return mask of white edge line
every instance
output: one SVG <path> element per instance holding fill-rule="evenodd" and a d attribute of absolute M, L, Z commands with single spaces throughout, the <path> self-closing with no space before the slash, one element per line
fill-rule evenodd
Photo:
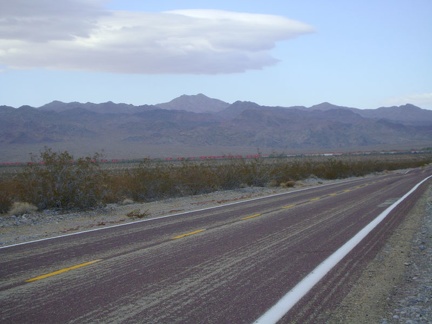
<path fill-rule="evenodd" d="M 283 195 L 287 195 L 298 192 L 320 188 L 327 186 L 342 184 L 348 182 L 353 182 L 363 180 L 366 178 L 364 177 L 359 179 L 359 178 L 342 181 L 336 183 L 332 183 L 300 189 L 292 191 L 248 199 L 206 208 L 194 210 L 187 211 L 153 218 L 140 220 L 126 223 L 93 229 L 77 232 L 35 240 L 13 244 L 12 245 L 0 246 L 0 250 L 2 249 L 28 244 L 49 240 L 76 235 L 103 230 L 119 227 L 131 225 L 144 222 L 149 222 L 172 217 L 179 216 L 190 213 L 204 211 L 212 209 L 220 208 L 232 205 L 244 203 L 252 201 L 274 197 Z"/>
<path fill-rule="evenodd" d="M 429 176 L 421 181 L 402 197 L 385 210 L 336 251 L 320 264 L 305 277 L 293 288 L 274 305 L 253 323 L 256 324 L 266 324 L 275 323 L 279 320 L 304 296 L 338 263 L 356 246 L 397 206 L 413 192 L 424 182 L 431 178 L 432 176 Z"/>

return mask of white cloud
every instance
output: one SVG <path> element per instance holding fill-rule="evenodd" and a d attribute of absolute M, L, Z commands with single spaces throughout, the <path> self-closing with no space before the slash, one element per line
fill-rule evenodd
<path fill-rule="evenodd" d="M 156 13 L 117 11 L 107 11 L 102 8 L 103 0 L 32 0 L 30 7 L 27 0 L 0 0 L 0 63 L 11 68 L 42 68 L 80 70 L 125 73 L 141 73 L 145 74 L 174 73 L 212 74 L 241 72 L 252 69 L 259 69 L 279 62 L 271 54 L 271 49 L 275 47 L 277 42 L 287 40 L 304 34 L 313 32 L 313 28 L 305 24 L 278 16 L 231 12 L 216 10 L 180 10 Z"/>
<path fill-rule="evenodd" d="M 387 105 L 403 105 L 409 103 L 417 106 L 423 108 L 432 109 L 432 92 L 428 93 L 414 94 L 412 94 L 404 96 L 391 98 L 385 101 L 386 106 Z"/>

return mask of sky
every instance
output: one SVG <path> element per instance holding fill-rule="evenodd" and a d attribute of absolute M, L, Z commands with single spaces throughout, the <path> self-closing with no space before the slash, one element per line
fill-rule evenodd
<path fill-rule="evenodd" d="M 15 107 L 26 105 L 38 107 L 55 100 L 100 103 L 110 101 L 137 105 L 167 102 L 183 94 L 192 95 L 200 93 L 231 103 L 238 100 L 250 101 L 269 106 L 310 106 L 327 101 L 335 105 L 368 109 L 409 103 L 432 110 L 432 0 L 369 0 L 357 1 L 335 0 L 211 0 L 158 0 L 0 0 L 0 104 Z"/>

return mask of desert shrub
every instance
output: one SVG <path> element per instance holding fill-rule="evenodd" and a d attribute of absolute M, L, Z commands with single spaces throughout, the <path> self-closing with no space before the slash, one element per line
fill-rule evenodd
<path fill-rule="evenodd" d="M 13 202 L 13 191 L 12 193 L 14 183 L 12 182 L 14 181 L 8 180 L 0 179 L 0 214 L 7 213 L 11 207 Z"/>
<path fill-rule="evenodd" d="M 234 171 L 236 174 L 237 183 L 244 184 L 248 186 L 255 186 L 262 187 L 266 185 L 269 181 L 269 170 L 270 172 L 269 164 L 266 164 L 263 158 L 259 157 L 250 160 L 240 159 L 238 163 L 235 165 L 235 169 Z"/>
<path fill-rule="evenodd" d="M 120 203 L 126 199 L 139 202 L 210 192 L 216 190 L 234 189 L 246 186 L 272 186 L 289 187 L 294 186 L 296 181 L 306 179 L 313 176 L 324 179 L 334 179 L 365 175 L 374 172 L 421 166 L 431 162 L 431 157 L 423 158 L 410 155 L 404 158 L 395 156 L 353 157 L 298 157 L 286 159 L 281 156 L 268 159 L 260 157 L 252 159 L 235 158 L 222 161 L 187 161 L 170 163 L 146 159 L 138 165 L 104 172 L 100 167 L 98 161 L 100 156 L 96 154 L 92 157 L 86 157 L 73 161 L 73 157 L 67 151 L 58 153 L 46 149 L 37 157 L 32 155 L 32 161 L 17 177 L 9 179 L 0 178 L 0 213 L 5 213 L 11 208 L 13 201 L 26 201 L 35 205 L 40 209 L 49 208 L 61 208 L 66 209 L 75 208 L 84 209 L 93 207 L 102 203 L 115 202 Z"/>
<path fill-rule="evenodd" d="M 217 190 L 233 189 L 248 186 L 272 186 L 289 187 L 294 186 L 296 181 L 308 178 L 313 175 L 323 179 L 334 179 L 352 176 L 359 176 L 391 167 L 386 161 L 341 159 L 337 158 L 298 158 L 286 160 L 282 158 L 266 159 L 259 157 L 252 159 L 230 159 L 223 161 L 184 161 L 176 163 L 167 163 L 146 159 L 138 165 L 127 170 L 111 173 L 107 179 L 108 193 L 105 199 L 114 202 L 120 202 L 126 198 L 136 201 L 148 201 L 171 197 L 200 194 Z"/>
<path fill-rule="evenodd" d="M 148 210 L 142 212 L 140 209 L 136 209 L 126 214 L 126 216 L 127 216 L 134 219 L 136 218 L 141 219 L 150 216 L 150 212 L 149 214 Z"/>
<path fill-rule="evenodd" d="M 341 160 L 330 158 L 330 159 L 316 163 L 313 167 L 313 174 L 320 178 L 327 179 L 336 179 L 345 178 L 353 175 L 353 169 L 351 164 Z"/>
<path fill-rule="evenodd" d="M 207 163 L 196 163 L 184 161 L 181 166 L 175 169 L 175 174 L 173 174 L 174 181 L 176 184 L 176 189 L 179 195 L 183 196 L 186 195 L 193 195 L 205 193 L 213 191 L 219 188 L 220 184 L 218 180 L 218 176 L 215 168 L 211 165 Z"/>
<path fill-rule="evenodd" d="M 244 171 L 244 159 L 232 159 L 222 165 L 216 165 L 214 168 L 214 173 L 216 176 L 215 184 L 216 183 L 218 188 L 226 190 L 238 188 L 244 183 L 244 174 L 240 171 Z"/>
<path fill-rule="evenodd" d="M 92 157 L 84 157 L 74 161 L 73 156 L 66 151 L 57 153 L 46 147 L 39 157 L 32 156 L 32 162 L 28 164 L 21 174 L 18 175 L 19 185 L 19 199 L 27 201 L 35 205 L 40 209 L 52 208 L 69 209 L 84 209 L 97 206 L 103 201 L 105 191 L 104 180 L 105 174 L 100 168 L 98 162 L 99 154 L 96 154 Z"/>
<path fill-rule="evenodd" d="M 14 202 L 9 212 L 9 214 L 14 215 L 20 215 L 29 214 L 33 213 L 37 211 L 37 207 L 29 203 L 25 202 Z"/>
<path fill-rule="evenodd" d="M 132 199 L 126 198 L 119 203 L 122 205 L 129 205 L 134 203 L 134 201 Z"/>
<path fill-rule="evenodd" d="M 294 187 L 296 183 L 296 182 L 291 180 L 286 182 L 281 182 L 279 186 L 283 188 L 287 188 Z"/>
<path fill-rule="evenodd" d="M 291 179 L 298 179 L 299 177 L 297 173 L 293 171 L 292 166 L 291 164 L 283 161 L 274 161 L 271 165 L 269 171 L 269 176 L 270 182 L 268 183 L 272 186 L 281 186 L 282 183 L 286 183 L 290 181 L 294 181 Z"/>
<path fill-rule="evenodd" d="M 122 174 L 125 185 L 119 189 L 119 194 L 129 197 L 135 201 L 146 201 L 169 197 L 177 195 L 176 186 L 173 177 L 171 167 L 169 166 L 158 163 L 154 163 L 150 160 L 147 159 L 140 163 L 138 167 L 128 170 Z"/>

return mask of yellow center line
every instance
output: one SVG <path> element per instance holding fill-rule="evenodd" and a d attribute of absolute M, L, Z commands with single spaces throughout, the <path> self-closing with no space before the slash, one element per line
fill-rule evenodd
<path fill-rule="evenodd" d="M 73 270 L 83 267 L 102 261 L 102 259 L 97 259 L 99 260 L 96 260 L 80 264 L 65 268 L 49 273 L 32 278 L 25 280 L 25 282 L 33 282 L 35 281 L 44 279 L 49 277 L 54 276 Z"/>
<path fill-rule="evenodd" d="M 353 191 L 351 189 L 347 189 L 342 192 L 348 192 Z"/>
<path fill-rule="evenodd" d="M 284 209 L 288 209 L 292 208 L 296 206 L 296 204 L 290 204 L 292 205 L 288 205 L 281 207 Z"/>
<path fill-rule="evenodd" d="M 199 230 L 193 231 L 188 233 L 182 234 L 174 237 L 171 239 L 178 239 L 182 238 L 196 234 L 200 233 L 204 231 L 205 231 L 205 229 L 201 229 Z"/>
<path fill-rule="evenodd" d="M 255 214 L 242 218 L 242 220 L 245 220 L 258 217 L 262 215 L 263 214 L 258 214 L 260 213 L 256 214 Z"/>
<path fill-rule="evenodd" d="M 339 194 L 335 193 L 331 193 L 333 194 L 330 194 L 330 196 L 337 196 Z"/>
<path fill-rule="evenodd" d="M 313 198 L 308 201 L 312 201 L 310 202 L 315 201 L 322 199 L 320 198 L 322 197 L 315 197 L 317 198 Z"/>

